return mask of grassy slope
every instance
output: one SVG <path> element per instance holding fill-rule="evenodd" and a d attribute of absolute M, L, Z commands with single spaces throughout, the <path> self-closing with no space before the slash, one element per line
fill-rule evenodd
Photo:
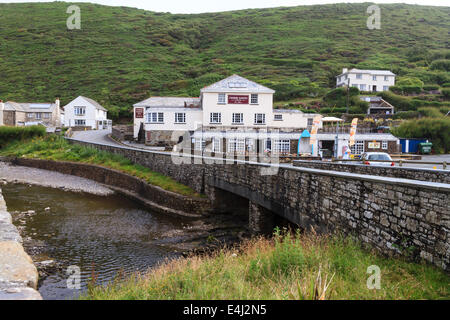
<path fill-rule="evenodd" d="M 298 235 L 294 237 L 284 237 L 276 235 L 274 240 L 253 240 L 239 249 L 224 250 L 210 257 L 195 257 L 169 262 L 143 275 L 126 279 L 118 279 L 106 287 L 97 287 L 91 284 L 89 292 L 81 299 L 214 299 L 359 299 L 450 299 L 450 277 L 441 270 L 429 265 L 406 262 L 398 259 L 382 257 L 374 252 L 362 249 L 359 243 L 344 238 L 306 235 Z M 367 267 L 377 265 L 381 270 L 381 290 L 371 290 L 367 289 Z"/>
<path fill-rule="evenodd" d="M 382 29 L 371 31 L 366 28 L 367 4 L 348 4 L 248 10 L 194 15 L 174 15 L 121 7 L 109 7 L 91 4 L 80 4 L 82 17 L 82 30 L 69 31 L 65 28 L 67 3 L 54 2 L 41 4 L 0 4 L 0 62 L 2 73 L 0 84 L 0 98 L 4 100 L 29 101 L 49 101 L 60 95 L 63 104 L 81 94 L 94 98 L 116 113 L 120 108 L 123 115 L 130 115 L 131 104 L 152 95 L 184 95 L 197 96 L 200 88 L 232 73 L 238 73 L 276 88 L 284 88 L 290 83 L 309 85 L 313 82 L 324 90 L 334 85 L 334 78 L 342 67 L 379 68 L 391 69 L 400 76 L 413 75 L 421 77 L 424 82 L 431 83 L 438 81 L 428 73 L 429 60 L 426 56 L 410 62 L 411 50 L 416 50 L 414 56 L 443 50 L 448 42 L 450 8 L 406 5 L 382 5 Z"/>
<path fill-rule="evenodd" d="M 121 171 L 140 178 L 153 185 L 158 186 L 166 190 L 188 196 L 201 197 L 193 189 L 157 172 L 154 172 L 147 168 L 140 165 L 134 164 L 129 160 L 119 155 L 113 154 L 103 151 L 99 151 L 93 148 L 70 144 L 63 137 L 52 135 L 54 136 L 36 137 L 30 140 L 23 140 L 15 141 L 10 143 L 0 150 L 0 155 L 18 157 L 35 158 L 62 161 L 70 161 L 87 163 L 99 165 Z"/>

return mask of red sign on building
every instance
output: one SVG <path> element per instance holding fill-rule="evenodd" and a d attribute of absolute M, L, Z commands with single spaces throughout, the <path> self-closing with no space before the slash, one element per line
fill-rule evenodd
<path fill-rule="evenodd" d="M 144 118 L 144 109 L 142 108 L 136 108 L 135 111 L 135 118 Z"/>
<path fill-rule="evenodd" d="M 228 95 L 228 104 L 249 104 L 249 96 L 247 95 Z"/>

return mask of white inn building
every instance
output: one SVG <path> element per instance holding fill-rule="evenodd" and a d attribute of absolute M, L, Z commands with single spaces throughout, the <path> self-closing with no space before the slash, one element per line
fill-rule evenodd
<path fill-rule="evenodd" d="M 349 70 L 346 68 L 344 68 L 342 74 L 337 76 L 337 87 L 348 86 L 357 88 L 361 91 L 370 91 L 375 92 L 388 91 L 390 87 L 395 85 L 395 81 L 396 75 L 390 71 L 386 70 L 367 70 L 353 69 Z"/>
<path fill-rule="evenodd" d="M 240 138 L 235 138 L 229 146 L 233 145 L 235 150 L 250 151 L 255 144 L 249 137 L 256 132 L 267 131 L 299 132 L 312 126 L 313 119 L 316 114 L 306 114 L 298 110 L 281 110 L 273 109 L 273 95 L 275 91 L 237 75 L 234 75 L 201 89 L 200 98 L 166 97 L 152 97 L 134 105 L 134 136 L 137 140 L 141 136 L 147 145 L 170 147 L 178 143 L 177 138 L 189 132 L 194 144 L 199 148 L 205 147 L 209 143 L 213 143 L 213 149 L 217 152 L 229 149 L 221 142 L 219 147 L 218 136 L 222 137 L 224 132 L 240 132 Z M 290 143 L 290 138 L 283 142 L 285 153 L 292 151 L 285 146 Z M 199 136 L 209 137 L 203 141 Z"/>

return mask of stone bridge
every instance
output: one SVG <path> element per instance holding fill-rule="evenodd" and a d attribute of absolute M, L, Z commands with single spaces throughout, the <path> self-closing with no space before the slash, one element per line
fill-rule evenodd
<path fill-rule="evenodd" d="M 420 257 L 448 271 L 450 264 L 450 184 L 382 176 L 325 170 L 287 165 L 274 165 L 235 160 L 230 163 L 212 163 L 218 159 L 190 156 L 181 162 L 167 153 L 141 150 L 126 147 L 82 142 L 72 140 L 72 142 L 123 155 L 134 162 L 171 177 L 180 182 L 190 186 L 198 192 L 205 193 L 216 210 L 244 212 L 249 215 L 249 225 L 251 230 L 263 233 L 272 231 L 281 218 L 306 229 L 313 228 L 318 232 L 338 231 L 346 234 L 350 234 L 388 254 L 407 254 L 416 258 Z M 274 174 L 261 174 L 269 168 L 275 170 Z"/>

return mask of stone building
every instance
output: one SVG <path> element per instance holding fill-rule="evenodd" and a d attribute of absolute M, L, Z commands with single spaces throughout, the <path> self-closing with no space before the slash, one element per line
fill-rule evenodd
<path fill-rule="evenodd" d="M 32 125 L 36 125 L 40 124 L 49 127 L 61 127 L 61 119 L 60 100 L 56 99 L 54 103 L 19 103 L 11 101 L 4 103 L 0 100 L 0 111 L 1 115 L 0 120 L 0 125 L 19 126 Z"/>

